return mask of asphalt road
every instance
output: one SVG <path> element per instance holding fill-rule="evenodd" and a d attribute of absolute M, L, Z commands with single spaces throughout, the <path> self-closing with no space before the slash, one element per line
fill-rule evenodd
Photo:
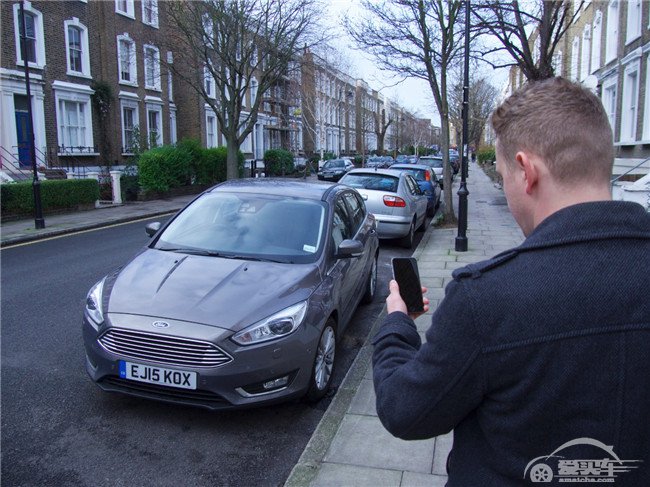
<path fill-rule="evenodd" d="M 111 269 L 124 263 L 147 241 L 143 221 L 5 249 L 0 252 L 2 285 L 1 400 L 2 413 L 1 478 L 2 486 L 275 486 L 283 484 L 331 400 L 331 395 L 313 406 L 300 401 L 252 410 L 217 413 L 195 408 L 183 407 L 103 392 L 86 376 L 81 331 L 82 308 L 88 289 Z M 339 354 L 334 385 L 339 385 L 383 306 L 390 274 L 390 257 L 412 254 L 391 242 L 381 241 L 378 292 L 373 304 L 360 307 L 339 344 Z"/>

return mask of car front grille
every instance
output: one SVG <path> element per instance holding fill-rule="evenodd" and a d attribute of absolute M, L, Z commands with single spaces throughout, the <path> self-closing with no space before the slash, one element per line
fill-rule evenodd
<path fill-rule="evenodd" d="M 197 390 L 189 390 L 132 381 L 113 376 L 107 376 L 99 382 L 100 387 L 107 391 L 120 392 L 135 396 L 175 403 L 181 403 L 205 407 L 211 409 L 227 409 L 232 407 L 231 403 L 221 396 L 209 391 Z"/>
<path fill-rule="evenodd" d="M 189 367 L 215 367 L 223 365 L 232 361 L 231 357 L 212 343 L 190 339 L 115 328 L 110 328 L 98 340 L 102 347 L 109 352 L 120 356 L 150 361 L 162 364 Z"/>

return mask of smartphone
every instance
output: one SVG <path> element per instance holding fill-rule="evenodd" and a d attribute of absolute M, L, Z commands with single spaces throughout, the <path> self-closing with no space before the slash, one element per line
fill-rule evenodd
<path fill-rule="evenodd" d="M 424 312 L 424 307 L 422 291 L 416 258 L 392 258 L 393 276 L 399 286 L 400 294 L 407 306 L 408 313 Z"/>

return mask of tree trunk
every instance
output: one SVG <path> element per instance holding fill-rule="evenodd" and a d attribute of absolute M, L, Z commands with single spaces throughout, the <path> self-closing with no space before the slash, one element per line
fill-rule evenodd
<path fill-rule="evenodd" d="M 240 178 L 238 167 L 238 154 L 237 137 L 235 136 L 232 141 L 229 136 L 226 136 L 227 148 L 227 180 L 236 179 Z"/>
<path fill-rule="evenodd" d="M 445 110 L 441 118 L 442 141 L 441 146 L 443 165 L 444 204 L 444 210 L 443 217 L 445 223 L 455 223 L 456 219 L 453 207 L 452 182 L 451 178 L 452 174 L 449 162 L 449 119 L 448 114 Z"/>

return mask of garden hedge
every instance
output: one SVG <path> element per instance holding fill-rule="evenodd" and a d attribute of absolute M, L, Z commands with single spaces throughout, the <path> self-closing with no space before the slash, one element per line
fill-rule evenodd
<path fill-rule="evenodd" d="M 44 212 L 66 209 L 74 209 L 82 205 L 94 204 L 99 197 L 99 185 L 96 179 L 69 179 L 67 180 L 45 180 L 40 182 L 41 204 Z M 3 214 L 28 214 L 34 212 L 34 203 L 32 181 L 24 182 L 8 183 L 0 185 L 0 191 L 1 209 Z"/>
<path fill-rule="evenodd" d="M 140 154 L 138 161 L 139 184 L 143 190 L 148 191 L 165 192 L 175 187 L 184 186 L 190 183 L 192 152 L 186 148 L 170 146 L 163 146 L 154 148 Z"/>
<path fill-rule="evenodd" d="M 295 169 L 294 164 L 294 157 L 292 153 L 286 150 L 280 149 L 269 149 L 264 154 L 264 161 L 266 169 L 270 176 L 280 176 L 293 173 Z"/>

